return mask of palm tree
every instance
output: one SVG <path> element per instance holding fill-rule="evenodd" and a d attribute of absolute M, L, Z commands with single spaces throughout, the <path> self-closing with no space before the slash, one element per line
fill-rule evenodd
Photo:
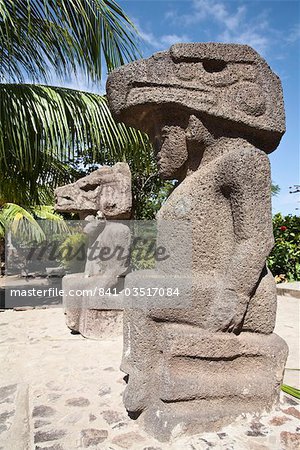
<path fill-rule="evenodd" d="M 0 89 L 1 100 L 0 107 L 0 161 L 1 167 L 0 182 L 0 206 L 3 200 L 12 202 L 16 200 L 21 205 L 48 204 L 52 201 L 52 187 L 70 181 L 75 175 L 72 166 L 68 164 L 69 159 L 88 156 L 90 160 L 102 164 L 109 161 L 128 160 L 136 170 L 150 164 L 151 154 L 151 147 L 145 135 L 122 124 L 118 124 L 112 119 L 105 96 L 63 88 L 37 85 L 9 84 L 1 84 Z"/>
<path fill-rule="evenodd" d="M 109 72 L 118 66 L 135 59 L 139 54 L 136 44 L 137 34 L 133 24 L 114 0 L 0 0 L 0 207 L 2 211 L 0 222 L 0 233 L 6 223 L 17 219 L 17 224 L 28 223 L 37 237 L 41 232 L 33 219 L 40 217 L 41 211 L 40 205 L 53 204 L 53 187 L 71 181 L 77 173 L 67 162 L 71 159 L 88 156 L 90 160 L 102 164 L 107 162 L 128 161 L 134 173 L 144 172 L 145 181 L 152 176 L 152 148 L 146 136 L 139 132 L 114 122 L 108 108 L 105 96 L 59 87 L 34 84 L 38 81 L 49 82 L 49 73 L 54 70 L 60 78 L 81 70 L 90 81 L 100 81 L 104 70 Z M 52 217 L 53 211 L 44 207 L 43 217 Z M 30 79 L 33 84 L 21 84 Z"/>
<path fill-rule="evenodd" d="M 136 58 L 138 54 L 136 43 L 136 31 L 132 23 L 126 15 L 114 0 L 0 0 L 1 65 L 0 77 L 9 81 L 17 81 L 24 80 L 24 74 L 33 79 L 41 78 L 48 79 L 49 68 L 54 68 L 60 76 L 68 75 L 72 69 L 76 74 L 78 68 L 83 70 L 87 76 L 96 81 L 100 79 L 104 62 L 106 70 L 111 71 L 116 67 Z"/>

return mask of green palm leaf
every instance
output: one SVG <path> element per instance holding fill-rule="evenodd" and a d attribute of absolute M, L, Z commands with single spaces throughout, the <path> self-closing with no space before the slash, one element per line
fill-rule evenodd
<path fill-rule="evenodd" d="M 53 207 L 47 206 L 33 206 L 27 210 L 16 204 L 11 203 L 7 203 L 0 209 L 0 237 L 4 237 L 6 231 L 10 231 L 15 236 L 19 237 L 25 242 L 32 241 L 41 242 L 47 237 L 45 235 L 65 233 L 70 231 L 68 226 L 63 217 L 56 213 L 54 211 Z"/>
<path fill-rule="evenodd" d="M 112 164 L 118 161 L 128 161 L 133 174 L 133 189 L 136 204 L 143 204 L 136 200 L 147 182 L 148 188 L 156 170 L 153 161 L 153 150 L 147 136 L 122 124 L 116 124 L 109 111 L 105 97 L 64 88 L 35 85 L 18 85 L 13 83 L 30 77 L 34 82 L 38 79 L 48 80 L 47 74 L 54 68 L 58 76 L 68 76 L 78 69 L 90 79 L 99 80 L 105 67 L 107 72 L 118 66 L 136 58 L 138 54 L 136 44 L 137 33 L 131 22 L 114 0 L 0 0 L 0 82 L 0 137 L 0 208 L 7 203 L 18 203 L 31 212 L 31 205 L 42 204 L 53 204 L 53 188 L 69 182 L 78 177 L 78 160 L 89 163 Z M 159 188 L 159 183 L 155 181 L 155 189 Z"/>
<path fill-rule="evenodd" d="M 23 81 L 25 75 L 34 81 L 38 78 L 48 79 L 49 68 L 53 67 L 59 76 L 67 75 L 72 71 L 76 73 L 79 67 L 89 77 L 93 80 L 100 80 L 102 75 L 104 62 L 108 71 L 131 60 L 135 59 L 138 55 L 136 44 L 137 32 L 132 23 L 120 7 L 112 0 L 0 0 L 0 80 L 7 81 Z"/>
<path fill-rule="evenodd" d="M 22 237 L 22 239 L 29 240 L 34 240 L 39 242 L 45 239 L 45 235 L 44 232 L 32 214 L 20 206 L 12 203 L 8 203 L 1 209 L 1 215 L 4 220 L 6 224 L 6 231 L 10 231 L 13 235 L 17 235 Z"/>
<path fill-rule="evenodd" d="M 37 204 L 37 198 L 31 198 L 35 195 L 36 185 L 54 187 L 72 179 L 72 169 L 65 163 L 69 160 L 89 154 L 92 161 L 102 164 L 126 160 L 131 166 L 132 170 L 141 171 L 151 166 L 152 156 L 152 147 L 146 135 L 122 124 L 117 124 L 113 119 L 109 110 L 105 96 L 63 88 L 35 85 L 0 84 L 0 164 L 3 172 L 8 179 L 8 183 L 1 183 L 0 198 L 23 204 L 30 200 Z M 21 199 L 15 200 L 10 200 L 8 195 L 16 181 Z M 1 192 L 6 186 L 8 193 Z M 22 192 L 27 194 L 28 199 L 24 198 Z M 12 182 L 10 187 L 9 180 L 10 176 Z"/>
<path fill-rule="evenodd" d="M 35 156 L 40 158 L 35 167 L 32 167 L 32 171 L 22 169 L 22 164 L 14 154 L 6 154 L 6 165 L 1 160 L 2 166 L 0 173 L 0 207 L 7 203 L 16 203 L 26 207 L 37 204 L 50 205 L 54 203 L 54 198 L 53 187 L 60 185 L 66 184 L 73 181 L 75 173 L 74 169 L 67 164 L 62 162 L 56 157 L 50 154 L 45 154 L 39 151 Z"/>
<path fill-rule="evenodd" d="M 298 399 L 300 399 L 300 390 L 290 386 L 283 384 L 281 386 L 281 390 L 286 393 Z"/>
<path fill-rule="evenodd" d="M 0 239 L 3 239 L 5 236 L 6 226 L 7 228 L 6 222 L 0 211 Z"/>

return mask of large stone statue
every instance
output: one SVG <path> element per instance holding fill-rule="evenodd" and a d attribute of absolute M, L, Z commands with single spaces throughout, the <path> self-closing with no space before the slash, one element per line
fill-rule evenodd
<path fill-rule="evenodd" d="M 270 167 L 267 154 L 276 149 L 285 130 L 285 120 L 281 82 L 257 52 L 245 45 L 207 43 L 174 44 L 169 51 L 157 53 L 148 59 L 135 62 L 114 71 L 108 78 L 107 91 L 110 108 L 115 118 L 148 133 L 155 147 L 159 173 L 165 179 L 178 179 L 178 184 L 158 214 L 158 227 L 165 221 L 187 220 L 192 224 L 192 264 L 190 276 L 192 291 L 190 302 L 181 308 L 164 307 L 134 308 L 126 313 L 124 319 L 124 350 L 122 368 L 128 375 L 128 383 L 124 395 L 125 406 L 132 416 L 144 422 L 146 429 L 161 440 L 168 439 L 172 430 L 189 432 L 214 430 L 240 414 L 270 409 L 277 402 L 288 350 L 285 342 L 273 333 L 276 311 L 276 292 L 274 280 L 266 266 L 266 259 L 273 246 Z M 137 273 L 128 274 L 124 285 L 131 288 L 152 275 Z M 157 274 L 167 273 L 162 264 L 157 269 Z"/>
<path fill-rule="evenodd" d="M 121 220 L 130 218 L 132 205 L 131 186 L 131 176 L 129 166 L 125 163 L 118 163 L 112 167 L 102 167 L 76 182 L 56 189 L 56 211 L 73 212 L 79 213 L 80 218 L 86 222 L 83 230 L 88 237 L 85 272 L 67 275 L 63 278 L 64 304 L 67 324 L 70 329 L 81 334 L 86 337 L 95 339 L 103 337 L 113 332 L 122 319 L 122 302 L 119 300 L 120 310 L 111 301 L 118 302 L 116 294 L 122 293 L 124 282 L 124 276 L 128 270 L 129 258 L 118 258 L 115 250 L 120 247 L 125 254 L 129 254 L 131 241 L 129 228 Z M 111 292 L 112 296 L 104 295 L 105 292 Z"/>

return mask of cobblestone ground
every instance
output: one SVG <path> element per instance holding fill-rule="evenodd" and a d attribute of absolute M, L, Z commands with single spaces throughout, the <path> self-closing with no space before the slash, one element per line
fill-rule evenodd
<path fill-rule="evenodd" d="M 129 419 L 122 405 L 122 394 L 125 384 L 119 368 L 122 346 L 122 338 L 120 333 L 109 339 L 101 341 L 86 340 L 79 335 L 72 335 L 65 326 L 63 313 L 60 308 L 20 311 L 6 311 L 0 313 L 0 358 L 1 362 L 0 395 L 0 449 L 10 450 L 37 449 L 57 450 L 92 449 L 110 450 L 131 449 L 146 450 L 173 449 L 177 450 L 220 449 L 229 450 L 300 449 L 300 417 L 299 406 L 296 401 L 282 393 L 280 408 L 270 415 L 250 416 L 240 418 L 233 424 L 215 433 L 208 433 L 190 437 L 174 436 L 170 444 L 162 444 L 145 434 L 137 422 Z M 293 347 L 298 340 L 291 325 L 282 331 L 291 338 Z M 295 310 L 292 316 L 297 320 Z"/>

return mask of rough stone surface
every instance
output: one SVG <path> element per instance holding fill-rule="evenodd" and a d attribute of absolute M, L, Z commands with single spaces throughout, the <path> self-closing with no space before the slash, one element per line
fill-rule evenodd
<path fill-rule="evenodd" d="M 289 420 L 291 420 L 286 417 L 287 416 L 277 416 L 275 417 L 270 420 L 270 424 L 273 425 L 277 426 L 281 426 Z"/>
<path fill-rule="evenodd" d="M 9 401 L 11 397 L 15 394 L 17 389 L 17 385 L 16 384 L 12 384 L 14 385 L 11 385 L 0 387 L 0 403 L 3 403 Z"/>
<path fill-rule="evenodd" d="M 207 43 L 196 43 L 194 44 L 174 44 L 169 51 L 157 53 L 147 60 L 137 61 L 114 71 L 108 78 L 107 91 L 110 109 L 117 119 L 143 130 L 151 135 L 160 115 L 162 125 L 166 125 L 166 112 L 173 111 L 182 117 L 180 126 L 184 117 L 184 109 L 202 117 L 209 115 L 219 129 L 222 136 L 228 134 L 246 137 L 257 147 L 269 152 L 276 148 L 285 130 L 285 119 L 281 84 L 279 79 L 255 50 L 246 45 Z"/>
<path fill-rule="evenodd" d="M 66 432 L 65 430 L 51 430 L 47 431 L 40 431 L 34 434 L 34 442 L 37 443 L 46 442 L 55 440 L 59 440 L 61 438 L 65 436 Z"/>
<path fill-rule="evenodd" d="M 99 390 L 98 395 L 101 397 L 107 395 L 111 393 L 111 388 L 108 386 L 103 386 L 105 387 L 101 387 Z"/>
<path fill-rule="evenodd" d="M 34 407 L 32 415 L 34 417 L 46 417 L 51 416 L 55 414 L 55 410 L 53 408 L 46 405 L 40 405 Z"/>
<path fill-rule="evenodd" d="M 52 424 L 51 423 L 51 422 L 43 420 L 36 420 L 34 423 L 34 428 L 40 428 L 44 426 Z"/>
<path fill-rule="evenodd" d="M 139 434 L 134 432 L 129 432 L 120 435 L 114 438 L 112 442 L 118 446 L 125 449 L 132 448 L 136 445 L 139 444 L 145 440 L 146 439 Z"/>
<path fill-rule="evenodd" d="M 82 438 L 82 446 L 84 447 L 88 447 L 98 445 L 98 444 L 103 442 L 107 439 L 108 435 L 108 431 L 107 430 L 89 429 L 84 429 L 86 430 L 82 430 L 81 434 Z"/>
<path fill-rule="evenodd" d="M 123 420 L 124 419 L 124 415 L 119 413 L 119 412 L 111 410 L 106 410 L 102 412 L 102 416 L 106 422 L 110 425 L 115 424 Z"/>
<path fill-rule="evenodd" d="M 88 175 L 71 184 L 60 187 L 55 190 L 56 200 L 55 209 L 60 212 L 67 212 L 80 213 L 82 217 L 91 214 L 95 214 L 100 210 L 106 218 L 117 219 L 126 219 L 130 218 L 132 205 L 131 186 L 131 177 L 129 168 L 126 163 L 118 163 L 111 167 L 105 166 L 100 168 Z"/>
<path fill-rule="evenodd" d="M 295 417 L 300 420 L 300 413 L 295 407 L 291 407 L 284 410 L 285 415 L 286 414 L 291 415 Z"/>
<path fill-rule="evenodd" d="M 159 447 L 146 447 L 142 450 L 163 450 Z"/>
<path fill-rule="evenodd" d="M 156 306 L 138 299 L 143 308 L 127 308 L 124 312 L 124 347 L 122 369 L 128 376 L 128 384 L 124 396 L 124 404 L 132 417 L 138 417 L 148 431 L 164 442 L 179 428 L 187 433 L 216 430 L 242 413 L 270 410 L 277 402 L 288 350 L 284 341 L 274 334 L 276 306 L 276 285 L 266 266 L 266 259 L 274 244 L 271 209 L 271 183 L 268 153 L 276 149 L 285 130 L 285 119 L 281 83 L 265 61 L 251 48 L 241 44 L 176 44 L 168 51 L 159 53 L 146 60 L 137 61 L 114 71 L 108 78 L 107 89 L 109 105 L 115 118 L 148 133 L 155 147 L 159 174 L 163 179 L 177 179 L 179 183 L 158 213 L 158 243 L 171 250 L 169 258 L 157 264 L 154 271 L 134 272 L 126 276 L 125 285 L 129 289 L 155 279 L 169 279 L 178 274 L 189 281 L 191 288 L 190 302 L 178 307 Z M 185 249 L 177 234 L 164 231 L 165 221 L 191 224 L 192 260 L 190 271 L 184 271 Z M 260 434 L 259 429 L 252 429 L 249 435 Z"/>
<path fill-rule="evenodd" d="M 84 407 L 89 406 L 90 403 L 89 400 L 83 397 L 78 397 L 80 398 L 76 398 L 68 399 L 66 402 L 66 406 Z"/>
<path fill-rule="evenodd" d="M 130 230 L 124 223 L 115 220 L 130 218 L 132 205 L 131 188 L 131 176 L 129 166 L 125 163 L 118 163 L 111 167 L 103 167 L 80 179 L 75 183 L 61 187 L 56 189 L 56 211 L 77 212 L 85 220 L 84 233 L 88 236 L 87 255 L 84 273 L 78 273 L 67 275 L 63 278 L 62 286 L 64 293 L 64 303 L 67 325 L 72 331 L 80 333 L 87 338 L 98 339 L 115 333 L 122 321 L 122 306 L 121 295 L 114 297 L 114 305 L 111 297 L 100 295 L 98 290 L 103 288 L 103 292 L 115 289 L 117 293 L 121 292 L 124 286 L 124 280 L 123 276 L 128 270 L 128 262 L 115 257 L 107 258 L 101 257 L 100 252 L 107 247 L 112 255 L 119 246 L 127 252 L 130 245 Z M 88 295 L 82 293 L 92 292 Z"/>
<path fill-rule="evenodd" d="M 0 434 L 0 447 L 6 450 L 22 448 L 22 444 L 29 449 L 74 450 L 81 447 L 81 431 L 87 429 L 108 430 L 107 440 L 91 448 L 102 450 L 114 450 L 121 449 L 112 439 L 131 432 L 143 437 L 143 441 L 132 439 L 132 446 L 127 449 L 140 450 L 150 448 L 168 450 L 207 450 L 207 448 L 227 450 L 284 450 L 280 437 L 281 432 L 299 433 L 299 419 L 283 412 L 291 406 L 300 411 L 299 401 L 294 400 L 292 405 L 287 402 L 291 399 L 285 394 L 281 392 L 281 401 L 278 410 L 260 414 L 257 419 L 251 414 L 240 416 L 235 422 L 216 433 L 206 433 L 188 436 L 178 428 L 174 431 L 171 442 L 162 444 L 144 431 L 139 422 L 129 418 L 124 409 L 122 398 L 126 382 L 119 383 L 122 374 L 119 369 L 119 365 L 122 353 L 122 339 L 121 335 L 98 341 L 87 340 L 79 334 L 71 335 L 66 327 L 61 309 L 34 310 L 16 313 L 12 311 L 5 312 L 1 321 L 8 323 L 7 327 L 0 327 L 0 358 L 1 362 L 0 391 L 3 395 L 3 403 L 0 403 L 0 413 L 13 412 L 11 416 L 5 420 L 6 429 Z M 278 300 L 277 333 L 287 339 L 290 349 L 290 354 L 295 360 L 295 364 L 299 365 L 299 340 L 294 342 L 291 338 L 298 333 L 297 315 L 293 299 L 285 297 Z M 38 431 L 50 431 L 64 429 L 67 433 L 60 439 L 33 445 L 34 434 Z M 55 409 L 55 414 L 44 418 L 32 417 L 33 408 L 46 405 Z M 109 410 L 117 412 L 122 418 L 122 422 L 109 425 L 102 413 Z M 66 405 L 67 400 L 81 397 L 88 399 L 90 404 L 84 407 L 74 407 Z M 266 434 L 262 436 L 248 436 L 253 420 L 261 422 L 261 430 Z M 270 423 L 274 417 L 282 417 L 288 419 L 280 425 Z M 104 386 L 110 387 L 110 393 L 100 397 L 97 392 Z M 34 423 L 42 420 L 46 422 L 38 428 L 34 428 Z M 7 343 L 9 336 L 14 336 L 16 341 Z M 287 383 L 289 372 L 286 371 L 284 383 Z M 115 371 L 106 371 L 106 367 L 113 367 Z M 285 313 L 292 315 L 288 322 Z M 59 393 L 59 397 L 53 397 L 53 393 Z M 97 418 L 90 422 L 91 415 Z M 300 387 L 293 381 L 294 387 Z"/>
<path fill-rule="evenodd" d="M 47 446 L 45 447 L 44 445 L 43 447 L 37 446 L 35 448 L 35 450 L 63 450 L 63 446 L 60 444 L 53 444 L 55 445 Z"/>
<path fill-rule="evenodd" d="M 281 440 L 283 447 L 284 450 L 299 450 L 300 444 L 300 433 L 292 433 L 285 431 L 284 430 L 281 434 Z"/>
<path fill-rule="evenodd" d="M 7 430 L 9 426 L 10 418 L 14 416 L 15 411 L 13 410 L 9 411 L 7 411 L 3 413 L 0 414 L 0 433 Z"/>

